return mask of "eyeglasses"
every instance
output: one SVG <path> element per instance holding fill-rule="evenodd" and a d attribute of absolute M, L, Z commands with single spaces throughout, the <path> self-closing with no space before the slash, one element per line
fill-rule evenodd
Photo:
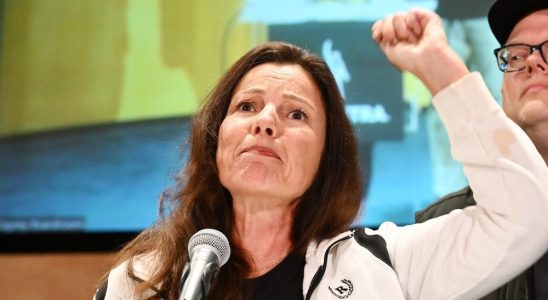
<path fill-rule="evenodd" d="M 525 69 L 528 56 L 532 54 L 535 50 L 539 51 L 544 63 L 548 64 L 547 57 L 548 59 L 548 39 L 540 44 L 536 45 L 520 44 L 516 44 L 508 45 L 495 49 L 494 52 L 495 56 L 496 56 L 499 69 L 503 72 L 515 72 L 520 71 Z"/>

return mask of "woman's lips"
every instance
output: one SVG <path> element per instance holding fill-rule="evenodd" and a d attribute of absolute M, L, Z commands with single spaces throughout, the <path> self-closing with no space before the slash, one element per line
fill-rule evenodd
<path fill-rule="evenodd" d="M 280 157 L 271 149 L 267 147 L 259 146 L 252 146 L 247 148 L 246 148 L 241 152 L 244 153 L 255 153 L 263 156 L 272 157 L 278 159 L 280 159 Z"/>

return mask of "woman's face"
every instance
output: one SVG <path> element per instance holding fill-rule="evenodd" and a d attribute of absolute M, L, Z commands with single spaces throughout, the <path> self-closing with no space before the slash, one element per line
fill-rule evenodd
<path fill-rule="evenodd" d="M 216 159 L 221 182 L 231 193 L 234 199 L 255 198 L 260 197 L 276 202 L 276 198 L 284 204 L 302 195 L 310 185 L 318 169 L 324 145 L 325 137 L 326 118 L 320 91 L 309 74 L 298 65 L 285 65 L 266 63 L 254 68 L 247 73 L 236 88 L 230 103 L 227 114 L 221 125 Z"/>

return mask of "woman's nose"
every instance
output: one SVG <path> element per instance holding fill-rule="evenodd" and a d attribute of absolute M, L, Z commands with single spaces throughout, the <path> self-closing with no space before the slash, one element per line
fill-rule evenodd
<path fill-rule="evenodd" d="M 276 112 L 275 107 L 265 106 L 262 110 L 256 117 L 252 128 L 252 132 L 254 135 L 265 134 L 270 137 L 275 137 L 280 133 L 279 124 L 279 119 Z"/>

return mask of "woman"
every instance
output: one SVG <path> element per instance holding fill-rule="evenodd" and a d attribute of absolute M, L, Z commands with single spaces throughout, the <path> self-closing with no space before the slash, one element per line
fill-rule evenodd
<path fill-rule="evenodd" d="M 142 285 L 144 291 L 154 286 L 162 297 L 172 299 L 176 297 L 183 267 L 188 259 L 187 246 L 189 238 L 202 228 L 214 228 L 224 233 L 229 239 L 231 247 L 230 261 L 222 267 L 208 298 L 236 299 L 249 287 L 247 279 L 265 274 L 287 256 L 292 265 L 291 276 L 300 280 L 290 282 L 298 284 L 293 290 L 302 295 L 302 277 L 306 247 L 315 238 L 322 239 L 346 231 L 358 213 L 361 200 L 361 184 L 356 142 L 334 79 L 327 66 L 320 58 L 294 46 L 280 43 L 269 43 L 252 50 L 237 62 L 221 79 L 201 111 L 194 119 L 190 140 L 190 157 L 186 168 L 178 178 L 179 188 L 169 197 L 162 198 L 160 211 L 166 213 L 157 225 L 145 231 L 120 253 L 120 262 L 153 251 L 160 262 L 155 275 Z M 238 152 L 248 147 L 249 169 L 232 161 Z M 253 86 L 268 86 L 280 89 L 282 103 L 273 102 L 278 99 Z M 265 159 L 264 168 L 272 168 L 275 174 L 270 176 L 260 163 Z M 246 140 L 247 131 L 255 127 Z M 257 162 L 253 161 L 253 153 L 257 153 Z M 277 80 L 284 82 L 279 86 L 275 85 Z M 129 276 L 133 277 L 130 263 Z M 262 114 L 257 112 L 263 106 Z"/>
<path fill-rule="evenodd" d="M 376 231 L 365 229 L 346 231 L 359 211 L 361 193 L 356 142 L 334 79 L 322 59 L 300 48 L 282 43 L 266 43 L 247 53 L 223 76 L 194 122 L 190 140 L 190 160 L 178 180 L 179 186 L 172 195 L 162 199 L 160 210 L 165 214 L 156 225 L 142 233 L 121 252 L 118 266 L 109 273 L 105 299 L 177 299 L 183 265 L 188 261 L 187 245 L 189 238 L 202 228 L 214 228 L 224 233 L 230 241 L 232 254 L 211 288 L 208 299 L 345 299 L 431 299 L 474 298 L 487 292 L 523 269 L 543 253 L 548 244 L 548 223 L 542 215 L 548 213 L 548 196 L 544 188 L 548 183 L 548 175 L 540 157 L 525 135 L 501 113 L 483 85 L 470 91 L 477 97 L 472 101 L 453 92 L 454 86 L 443 85 L 436 102 L 447 121 L 456 154 L 464 163 L 471 184 L 478 187 L 478 206 L 424 223 L 400 228 L 387 222 Z M 499 130 L 515 138 L 511 153 L 495 147 L 489 138 Z M 467 69 L 458 69 L 455 82 L 462 78 L 469 86 Z M 534 229 L 540 234 L 533 238 L 530 234 Z M 471 102 L 477 108 L 473 111 L 468 109 Z"/>

